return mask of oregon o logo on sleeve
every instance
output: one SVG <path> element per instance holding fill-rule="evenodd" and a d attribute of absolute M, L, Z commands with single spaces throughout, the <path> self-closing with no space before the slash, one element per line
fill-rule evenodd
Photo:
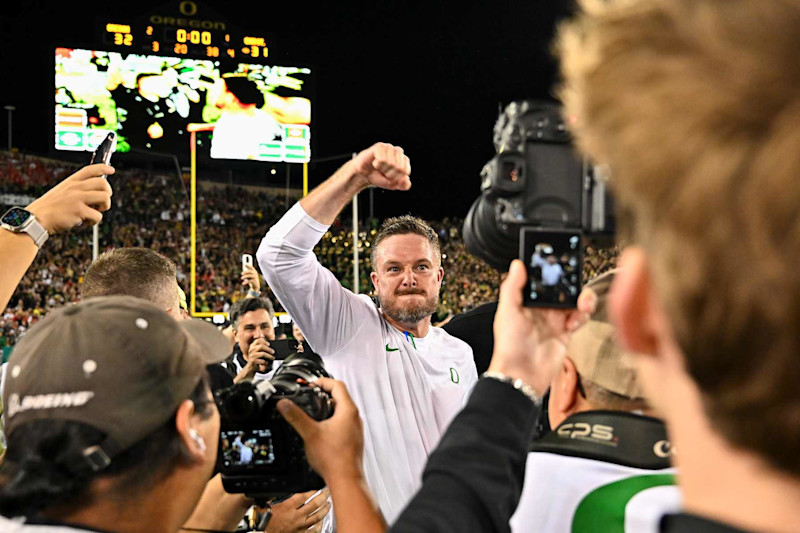
<path fill-rule="evenodd" d="M 460 377 L 457 370 L 451 366 L 450 371 L 450 378 L 452 382 L 458 384 L 460 381 Z"/>

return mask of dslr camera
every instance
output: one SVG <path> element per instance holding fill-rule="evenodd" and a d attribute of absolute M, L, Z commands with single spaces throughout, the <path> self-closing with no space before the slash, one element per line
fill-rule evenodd
<path fill-rule="evenodd" d="M 496 121 L 493 138 L 496 154 L 484 167 L 481 173 L 481 195 L 473 204 L 464 222 L 463 234 L 467 250 L 501 271 L 506 271 L 511 261 L 519 257 L 528 269 L 528 282 L 523 292 L 525 306 L 575 308 L 580 291 L 583 263 L 583 248 L 589 241 L 602 246 L 612 241 L 615 227 L 612 199 L 607 191 L 602 171 L 576 155 L 560 104 L 544 101 L 526 100 L 510 103 Z"/>
<path fill-rule="evenodd" d="M 317 377 L 330 377 L 324 368 L 320 356 L 309 351 L 293 354 L 286 358 L 270 380 L 245 380 L 216 393 L 215 398 L 221 414 L 221 427 L 218 451 L 218 468 L 221 472 L 224 489 L 231 493 L 243 493 L 260 501 L 284 497 L 290 494 L 323 488 L 324 481 L 308 464 L 302 439 L 276 409 L 277 402 L 282 399 L 289 399 L 299 406 L 311 417 L 319 421 L 329 418 L 334 411 L 330 395 L 314 384 Z"/>

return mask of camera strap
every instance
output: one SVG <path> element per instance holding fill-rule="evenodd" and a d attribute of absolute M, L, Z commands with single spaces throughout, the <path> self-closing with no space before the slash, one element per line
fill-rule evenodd
<path fill-rule="evenodd" d="M 529 448 L 530 452 L 544 452 L 589 459 L 642 469 L 657 470 L 671 467 L 672 446 L 668 439 L 664 422 L 656 418 L 618 411 L 587 411 L 572 415 L 551 432 L 539 439 L 532 442 Z"/>

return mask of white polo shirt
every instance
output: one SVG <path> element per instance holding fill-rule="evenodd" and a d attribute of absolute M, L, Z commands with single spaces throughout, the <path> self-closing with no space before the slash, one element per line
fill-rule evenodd
<path fill-rule="evenodd" d="M 344 288 L 330 271 L 319 264 L 312 250 L 328 228 L 308 215 L 298 202 L 267 233 L 258 250 L 257 259 L 265 278 L 280 302 L 300 327 L 313 351 L 323 357 L 326 368 L 334 378 L 345 382 L 364 423 L 364 468 L 368 483 L 388 523 L 392 523 L 421 485 L 422 472 L 428 457 L 477 380 L 471 347 L 437 327 L 431 327 L 425 338 L 417 338 L 390 325 L 369 297 L 355 294 Z"/>

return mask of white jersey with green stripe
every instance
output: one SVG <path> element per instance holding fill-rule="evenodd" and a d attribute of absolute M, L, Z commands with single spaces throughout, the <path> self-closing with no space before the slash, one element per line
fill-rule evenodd
<path fill-rule="evenodd" d="M 523 491 L 518 507 L 510 522 L 513 533 L 532 532 L 571 532 L 640 533 L 657 532 L 661 515 L 681 510 L 681 495 L 675 483 L 675 470 L 671 468 L 656 470 L 635 468 L 597 460 L 545 452 L 530 452 L 528 456 Z"/>
<path fill-rule="evenodd" d="M 367 481 L 388 523 L 392 523 L 421 485 L 421 475 L 429 454 L 433 451 L 449 423 L 462 406 L 466 395 L 478 380 L 471 347 L 437 327 L 431 327 L 424 338 L 417 338 L 390 325 L 370 298 L 364 295 L 357 296 L 342 286 L 332 273 L 318 262 L 312 250 L 328 229 L 305 212 L 297 203 L 264 237 L 257 254 L 258 262 L 269 285 L 283 306 L 297 323 L 314 352 L 323 357 L 325 366 L 333 377 L 345 382 L 364 422 L 364 467 Z"/>

